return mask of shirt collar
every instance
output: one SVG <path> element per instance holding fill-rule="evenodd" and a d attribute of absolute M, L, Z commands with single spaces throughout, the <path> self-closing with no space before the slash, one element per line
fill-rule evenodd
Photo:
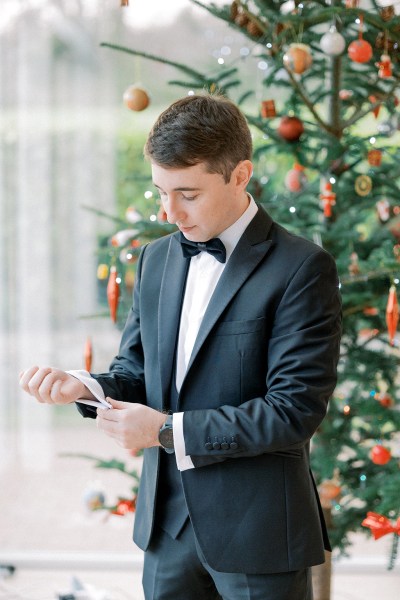
<path fill-rule="evenodd" d="M 226 259 L 228 260 L 244 232 L 258 211 L 258 208 L 252 196 L 248 194 L 250 200 L 249 205 L 242 215 L 240 216 L 238 220 L 225 230 L 218 236 L 223 243 L 226 249 Z"/>

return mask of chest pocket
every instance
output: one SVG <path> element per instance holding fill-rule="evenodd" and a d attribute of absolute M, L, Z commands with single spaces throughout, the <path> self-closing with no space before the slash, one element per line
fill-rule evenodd
<path fill-rule="evenodd" d="M 215 336 L 224 336 L 235 335 L 250 334 L 254 333 L 261 332 L 265 329 L 266 324 L 266 320 L 263 316 L 259 318 L 250 320 L 226 321 L 220 322 L 217 327 L 215 331 Z"/>

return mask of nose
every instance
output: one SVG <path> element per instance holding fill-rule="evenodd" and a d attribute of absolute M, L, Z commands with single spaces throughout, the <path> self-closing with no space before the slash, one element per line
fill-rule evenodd
<path fill-rule="evenodd" d="M 174 224 L 183 220 L 184 216 L 180 203 L 178 198 L 177 198 L 172 195 L 163 198 L 164 209 L 167 215 L 167 219 L 169 223 Z"/>

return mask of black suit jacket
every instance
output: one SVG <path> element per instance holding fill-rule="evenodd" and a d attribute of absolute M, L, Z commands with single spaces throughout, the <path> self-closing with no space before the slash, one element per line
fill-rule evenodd
<path fill-rule="evenodd" d="M 261 207 L 242 236 L 226 266 L 208 306 L 195 343 L 185 379 L 180 390 L 178 406 L 184 413 L 184 434 L 186 449 L 196 468 L 181 473 L 184 494 L 196 536 L 209 565 L 217 571 L 256 573 L 281 572 L 304 568 L 324 561 L 324 524 L 309 466 L 309 441 L 325 415 L 329 398 L 335 386 L 341 326 L 341 309 L 336 268 L 332 257 L 317 245 L 291 234 L 276 224 Z M 95 376 L 108 396 L 130 402 L 142 402 L 160 411 L 168 404 L 182 300 L 189 261 L 183 257 L 177 233 L 146 245 L 139 260 L 132 308 L 125 327 L 118 356 L 112 362 L 109 373 Z M 133 539 L 144 550 L 148 547 L 154 524 L 160 449 L 156 447 L 145 450 Z M 90 408 L 83 406 L 80 410 L 86 416 L 91 416 Z"/>

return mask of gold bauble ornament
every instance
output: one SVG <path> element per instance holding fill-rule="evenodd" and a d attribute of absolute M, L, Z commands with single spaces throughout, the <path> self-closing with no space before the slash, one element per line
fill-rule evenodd
<path fill-rule="evenodd" d="M 356 178 L 355 183 L 355 189 L 356 193 L 360 196 L 366 196 L 371 192 L 372 188 L 372 182 L 371 178 L 367 175 L 360 175 Z"/>
<path fill-rule="evenodd" d="M 289 46 L 283 57 L 283 62 L 288 71 L 292 72 L 296 74 L 301 74 L 307 70 L 311 65 L 313 61 L 310 48 L 308 45 L 299 43 L 294 43 Z"/>
<path fill-rule="evenodd" d="M 126 90 L 123 96 L 123 100 L 125 104 L 130 110 L 137 111 L 141 111 L 145 109 L 149 105 L 150 101 L 149 97 L 146 91 L 139 87 L 135 85 L 130 85 Z"/>

